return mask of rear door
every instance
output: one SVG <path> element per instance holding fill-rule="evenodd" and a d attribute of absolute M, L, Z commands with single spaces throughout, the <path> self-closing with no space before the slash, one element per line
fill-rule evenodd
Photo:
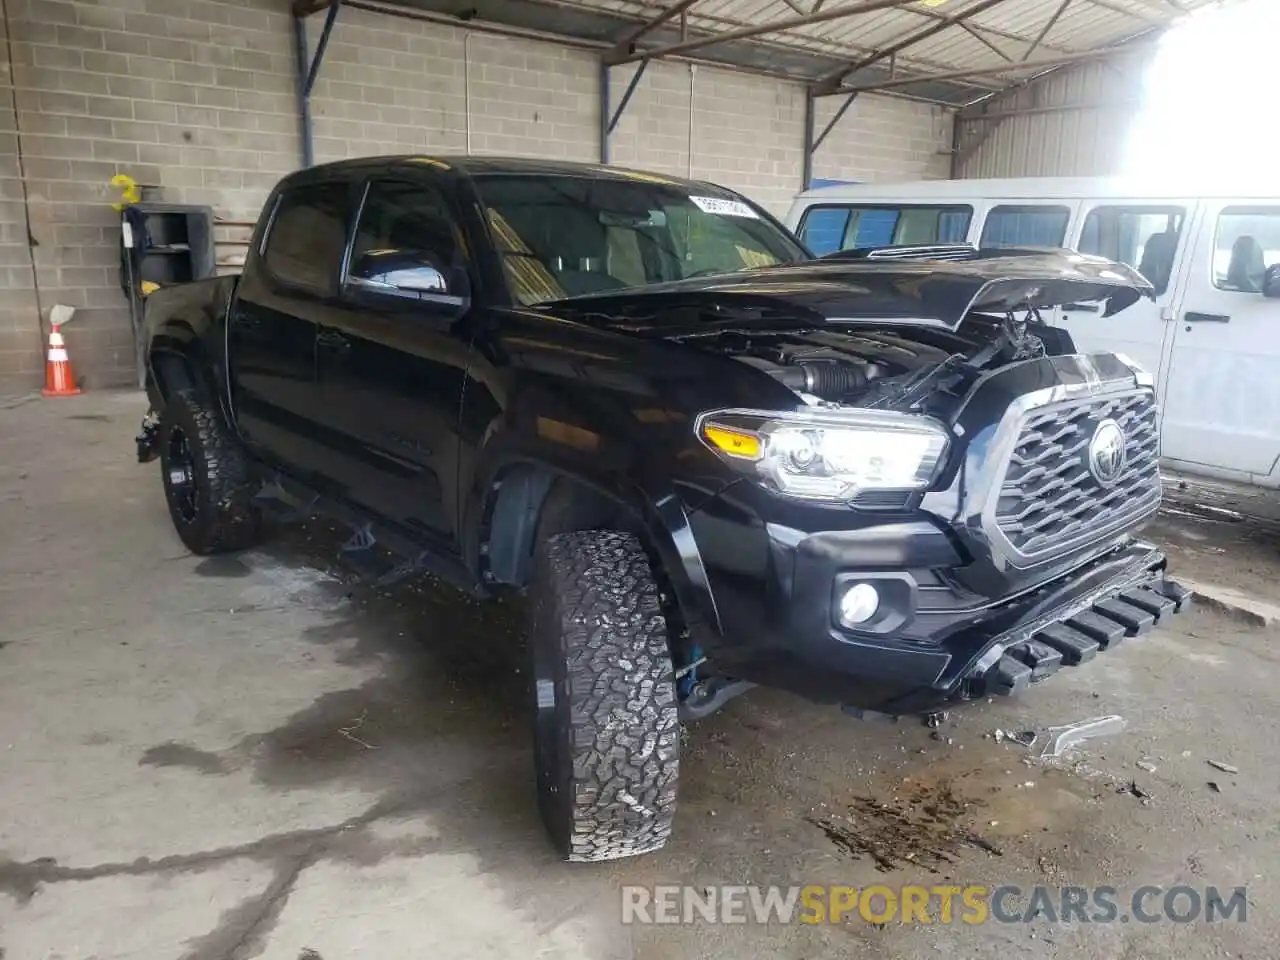
<path fill-rule="evenodd" d="M 1178 278 L 1189 244 L 1189 218 L 1195 203 L 1188 199 L 1172 201 L 1084 201 L 1080 223 L 1070 245 L 1082 252 L 1101 256 L 1129 265 L 1144 275 L 1155 288 L 1155 301 L 1143 298 L 1120 314 L 1104 319 L 1099 303 L 1070 304 L 1059 311 L 1057 324 L 1067 329 L 1081 352 L 1116 352 L 1131 358 L 1162 382 L 1166 367 L 1163 361 L 1172 332 L 1171 323 Z"/>
<path fill-rule="evenodd" d="M 1280 263 L 1280 203 L 1240 200 L 1207 200 L 1195 232 L 1194 247 L 1181 301 L 1176 306 L 1170 363 L 1165 378 L 1162 451 L 1166 459 L 1208 468 L 1244 479 L 1272 474 L 1280 451 L 1280 301 L 1262 297 L 1262 277 L 1267 267 Z"/>
<path fill-rule="evenodd" d="M 263 237 L 236 291 L 228 321 L 228 348 L 232 393 L 239 429 L 258 455 L 308 474 L 324 473 L 324 444 L 316 439 L 316 418 L 321 405 L 315 359 L 317 319 L 335 300 L 350 208 L 350 186 L 346 181 L 334 180 L 287 186 L 276 196 Z"/>

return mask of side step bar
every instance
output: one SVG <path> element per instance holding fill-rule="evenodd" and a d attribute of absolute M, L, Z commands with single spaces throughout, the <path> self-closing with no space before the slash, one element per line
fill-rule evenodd
<path fill-rule="evenodd" d="M 1123 591 L 1093 604 L 1092 608 L 1078 612 L 1061 622 L 1046 627 L 1029 639 L 1007 648 L 1002 656 L 973 686 L 976 695 L 1011 695 L 1054 674 L 1063 666 L 1077 666 L 1094 658 L 1099 651 L 1108 651 L 1118 646 L 1127 638 L 1143 635 L 1175 614 L 1185 611 L 1191 604 L 1191 591 L 1169 579 L 1160 579 L 1143 586 Z"/>
<path fill-rule="evenodd" d="M 483 598 L 487 594 L 461 562 L 426 551 L 405 532 L 399 532 L 393 525 L 369 521 L 363 512 L 334 497 L 323 495 L 291 477 L 278 474 L 265 482 L 253 499 L 255 505 L 273 520 L 283 523 L 300 522 L 316 514 L 323 514 L 350 528 L 353 532 L 339 550 L 338 560 L 355 571 L 361 578 L 381 589 L 422 574 L 434 576 L 477 598 Z"/>

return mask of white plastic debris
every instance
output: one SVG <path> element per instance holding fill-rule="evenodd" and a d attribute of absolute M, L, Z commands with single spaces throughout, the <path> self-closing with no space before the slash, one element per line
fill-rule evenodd
<path fill-rule="evenodd" d="M 1124 730 L 1127 723 L 1122 716 L 1110 715 L 1082 721 L 1072 724 L 1049 728 L 1047 742 L 1039 757 L 1043 759 L 1059 757 L 1069 749 L 1089 739 L 1116 734 Z"/>

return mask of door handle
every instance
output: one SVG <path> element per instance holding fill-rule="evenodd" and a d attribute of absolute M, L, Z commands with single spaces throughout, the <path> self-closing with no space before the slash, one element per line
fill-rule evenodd
<path fill-rule="evenodd" d="M 1063 306 L 1062 309 L 1065 312 L 1086 312 L 1095 313 L 1099 312 L 1099 305 L 1088 303 L 1071 303 Z"/>
<path fill-rule="evenodd" d="M 1184 320 L 1189 323 L 1202 322 L 1225 323 L 1230 322 L 1231 315 L 1200 312 L 1196 311 L 1189 311 L 1184 314 Z"/>
<path fill-rule="evenodd" d="M 319 348 L 331 353 L 343 354 L 349 351 L 351 346 L 350 340 L 337 331 L 331 330 L 322 330 L 317 334 L 316 343 Z"/>

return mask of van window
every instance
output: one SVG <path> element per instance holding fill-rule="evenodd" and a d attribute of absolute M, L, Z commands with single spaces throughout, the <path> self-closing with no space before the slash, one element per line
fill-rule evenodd
<path fill-rule="evenodd" d="M 820 256 L 841 250 L 898 244 L 961 243 L 966 238 L 973 211 L 970 205 L 877 205 L 815 205 L 806 209 L 798 229 L 800 238 L 814 254 Z"/>
<path fill-rule="evenodd" d="M 994 247 L 1039 246 L 1062 247 L 1071 213 L 1069 207 L 1054 205 L 1001 205 L 995 207 L 988 213 L 979 244 L 982 248 Z"/>
<path fill-rule="evenodd" d="M 1266 269 L 1280 262 L 1280 207 L 1240 207 L 1226 207 L 1219 215 L 1215 236 L 1213 268 L 1214 283 L 1219 289 L 1260 294 Z"/>
<path fill-rule="evenodd" d="M 1079 243 L 1079 251 L 1124 263 L 1138 270 L 1154 286 L 1156 295 L 1166 292 L 1170 280 L 1185 212 L 1183 207 L 1129 205 L 1125 206 L 1099 206 L 1091 210 L 1085 218 Z"/>

